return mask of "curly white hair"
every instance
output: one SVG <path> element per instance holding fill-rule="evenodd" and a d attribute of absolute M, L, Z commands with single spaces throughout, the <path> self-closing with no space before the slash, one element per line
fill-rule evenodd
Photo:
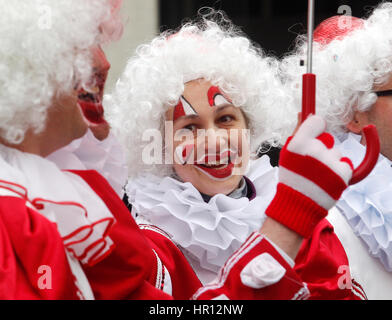
<path fill-rule="evenodd" d="M 392 3 L 386 2 L 379 5 L 367 19 L 363 19 L 361 25 L 345 35 L 337 37 L 328 44 L 315 42 L 313 49 L 313 72 L 316 76 L 316 112 L 326 119 L 328 126 L 327 130 L 343 140 L 347 131 L 346 126 L 353 118 L 354 111 L 364 111 L 369 110 L 378 98 L 373 92 L 374 86 L 386 83 L 391 76 L 392 68 Z M 290 102 L 296 107 L 289 109 L 299 111 L 301 104 L 301 75 L 306 72 L 305 67 L 300 66 L 300 60 L 306 60 L 307 44 L 304 36 L 299 36 L 296 48 L 281 61 L 281 73 L 286 89 L 291 95 Z M 341 16 L 341 28 L 348 28 L 350 21 L 347 17 Z M 293 121 L 290 127 L 296 126 Z"/>
<path fill-rule="evenodd" d="M 26 131 L 31 128 L 36 133 L 41 131 L 45 126 L 47 110 L 51 106 L 54 95 L 69 92 L 73 89 L 76 83 L 87 84 L 91 71 L 91 58 L 90 48 L 95 45 L 99 45 L 119 36 L 122 30 L 122 23 L 117 11 L 121 0 L 90 0 L 86 1 L 74 0 L 0 0 L 1 15 L 0 24 L 0 137 L 9 143 L 18 144 L 23 141 Z"/>
<path fill-rule="evenodd" d="M 278 61 L 274 58 L 266 56 L 262 50 L 248 39 L 222 12 L 209 9 L 203 13 L 199 12 L 198 18 L 182 25 L 179 29 L 164 32 L 147 44 L 138 47 L 135 56 L 130 59 L 122 75 L 111 94 L 106 96 L 104 102 L 107 118 L 124 146 L 126 146 L 130 177 L 135 176 L 139 173 L 148 171 L 157 175 L 169 175 L 172 166 L 144 164 L 142 160 L 142 152 L 148 142 L 142 140 L 143 133 L 151 128 L 163 130 L 164 115 L 168 108 L 176 105 L 184 89 L 184 84 L 189 81 L 202 78 L 221 88 L 231 99 L 235 106 L 240 106 L 248 121 L 251 134 L 252 150 L 256 152 L 264 142 L 274 145 L 282 143 L 281 137 L 286 135 L 287 126 L 285 122 L 285 104 L 286 96 L 277 75 Z"/>

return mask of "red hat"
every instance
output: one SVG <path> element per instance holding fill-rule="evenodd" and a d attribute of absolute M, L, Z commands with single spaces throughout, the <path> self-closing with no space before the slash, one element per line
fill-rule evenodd
<path fill-rule="evenodd" d="M 333 16 L 327 19 L 320 23 L 314 31 L 314 41 L 319 43 L 325 45 L 336 39 L 342 39 L 347 35 L 355 30 L 362 28 L 364 24 L 364 20 L 363 19 L 351 16 Z"/>

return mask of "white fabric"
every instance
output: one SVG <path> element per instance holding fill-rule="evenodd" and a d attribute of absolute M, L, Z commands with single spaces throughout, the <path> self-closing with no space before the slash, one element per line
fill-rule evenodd
<path fill-rule="evenodd" d="M 392 299 L 392 276 L 383 266 L 380 261 L 368 254 L 368 247 L 354 232 L 343 215 L 338 208 L 335 207 L 329 211 L 327 219 L 333 226 L 336 234 L 344 248 L 348 259 L 352 278 L 361 284 L 366 295 L 369 300 L 375 300 Z"/>
<path fill-rule="evenodd" d="M 368 177 L 356 184 L 349 187 L 343 194 L 337 205 L 344 215 L 355 234 L 363 240 L 368 248 L 369 254 L 381 261 L 387 271 L 392 271 L 392 174 L 391 161 L 380 154 L 378 161 L 375 167 Z M 359 142 L 360 136 L 349 134 L 346 140 L 338 146 L 342 153 L 353 161 L 354 166 L 357 167 L 362 160 L 365 154 L 365 147 Z"/>
<path fill-rule="evenodd" d="M 287 149 L 291 152 L 305 156 L 309 156 L 321 162 L 328 167 L 343 179 L 343 180 L 347 185 L 352 175 L 352 170 L 348 163 L 339 160 L 343 157 L 337 148 L 327 148 L 317 137 L 325 131 L 326 127 L 326 123 L 324 119 L 319 116 L 314 115 L 307 118 L 295 134 L 287 146 Z"/>
<path fill-rule="evenodd" d="M 138 214 L 137 220 L 141 218 L 144 223 L 148 222 L 159 227 L 169 234 L 174 242 L 178 244 L 193 267 L 200 280 L 205 283 L 213 279 L 219 269 L 226 261 L 243 243 L 252 231 L 259 230 L 266 216 L 264 212 L 276 192 L 277 178 L 277 168 L 273 168 L 268 157 L 264 156 L 259 159 L 252 161 L 247 176 L 254 184 L 256 191 L 256 198 L 251 201 L 247 198 L 234 199 L 222 194 L 218 194 L 212 197 L 208 203 L 204 202 L 201 195 L 191 183 L 183 183 L 170 177 L 161 178 L 147 174 L 130 181 L 126 187 L 126 192 L 133 207 L 133 211 Z"/>
<path fill-rule="evenodd" d="M 291 300 L 308 300 L 311 295 L 306 283 L 303 283 L 303 287 L 295 294 Z"/>
<path fill-rule="evenodd" d="M 82 138 L 75 140 L 71 143 L 48 156 L 47 158 L 56 164 L 60 169 L 69 170 L 96 170 L 107 180 L 118 195 L 122 198 L 124 193 L 123 188 L 125 186 L 128 174 L 127 166 L 125 164 L 125 154 L 122 147 L 112 133 L 103 141 L 97 140 L 89 129 Z"/>
<path fill-rule="evenodd" d="M 289 170 L 282 166 L 279 169 L 279 176 L 281 181 L 288 185 L 295 190 L 300 192 L 311 199 L 324 209 L 328 211 L 332 207 L 333 207 L 336 201 L 325 191 L 315 183 L 301 175 Z"/>
<path fill-rule="evenodd" d="M 225 294 L 221 294 L 221 295 L 215 297 L 210 300 L 230 300 Z"/>
<path fill-rule="evenodd" d="M 200 287 L 192 297 L 192 300 L 196 300 L 205 292 L 209 290 L 215 290 L 220 288 L 224 285 L 234 266 L 236 266 L 239 260 L 240 260 L 262 241 L 265 239 L 259 232 L 253 232 L 249 237 L 246 242 L 242 244 L 241 248 L 234 253 L 226 262 L 223 267 L 220 269 L 219 273 L 214 281 L 207 285 Z"/>
<path fill-rule="evenodd" d="M 163 264 L 161 260 L 155 250 L 152 251 L 154 252 L 157 262 L 157 270 L 155 287 L 170 295 L 172 295 L 172 283 L 170 275 L 167 269 Z"/>
<path fill-rule="evenodd" d="M 242 270 L 240 274 L 240 277 L 243 284 L 249 287 L 256 289 L 264 288 L 264 287 L 272 285 L 280 281 L 286 272 L 286 269 L 274 258 L 268 253 L 262 253 L 250 261 Z"/>
<path fill-rule="evenodd" d="M 93 292 L 86 275 L 85 274 L 81 266 L 79 261 L 70 253 L 66 251 L 67 260 L 68 260 L 71 271 L 75 277 L 75 283 L 80 292 L 78 292 L 78 293 L 80 300 L 94 300 L 95 298 Z"/>
<path fill-rule="evenodd" d="M 114 222 L 114 218 L 104 203 L 79 176 L 69 173 L 65 173 L 59 170 L 56 165 L 48 160 L 32 154 L 26 153 L 0 145 L 0 188 L 8 187 L 18 196 L 27 200 L 27 206 L 31 207 L 51 221 L 57 224 L 58 231 L 62 238 L 68 255 L 70 254 L 84 264 L 89 264 L 107 253 L 113 248 L 113 243 L 106 233 L 110 225 Z M 81 284 L 86 282 L 78 275 L 79 271 L 75 275 Z M 83 294 L 87 299 L 92 297 L 85 289 Z M 43 205 L 42 209 L 36 205 Z"/>
<path fill-rule="evenodd" d="M 267 236 L 263 235 L 266 240 L 268 240 L 269 244 L 271 244 L 274 248 L 280 255 L 290 266 L 292 268 L 294 268 L 295 264 L 295 261 L 281 248 L 276 244 L 270 240 Z"/>

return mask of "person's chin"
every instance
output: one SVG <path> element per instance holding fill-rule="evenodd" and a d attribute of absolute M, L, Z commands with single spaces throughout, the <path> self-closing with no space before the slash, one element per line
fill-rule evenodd
<path fill-rule="evenodd" d="M 201 193 L 209 196 L 213 196 L 217 194 L 228 194 L 237 188 L 240 181 L 242 177 L 235 175 L 231 175 L 224 178 L 217 178 L 206 172 L 197 168 L 192 165 L 188 165 L 186 170 L 175 170 L 180 179 L 185 182 L 189 182 Z"/>
<path fill-rule="evenodd" d="M 82 119 L 78 124 L 74 131 L 73 139 L 75 140 L 80 138 L 84 136 L 87 132 L 88 128 L 88 126 Z"/>
<path fill-rule="evenodd" d="M 225 195 L 229 194 L 237 188 L 240 180 L 241 179 L 235 176 L 231 176 L 231 177 L 224 181 L 220 181 L 209 179 L 203 179 L 203 181 L 199 181 L 198 188 L 199 192 L 200 192 L 209 196 L 213 196 L 217 194 L 225 194 Z"/>

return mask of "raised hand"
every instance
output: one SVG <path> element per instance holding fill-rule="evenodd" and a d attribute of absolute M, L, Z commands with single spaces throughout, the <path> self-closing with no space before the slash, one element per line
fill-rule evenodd
<path fill-rule="evenodd" d="M 309 116 L 293 136 L 288 139 L 280 154 L 279 167 L 279 182 L 276 195 L 266 211 L 267 215 L 304 237 L 309 237 L 314 228 L 327 214 L 347 187 L 353 172 L 353 165 L 349 159 L 341 156 L 340 152 L 334 147 L 334 139 L 330 134 L 325 133 L 326 125 L 325 121 L 319 116 Z"/>

